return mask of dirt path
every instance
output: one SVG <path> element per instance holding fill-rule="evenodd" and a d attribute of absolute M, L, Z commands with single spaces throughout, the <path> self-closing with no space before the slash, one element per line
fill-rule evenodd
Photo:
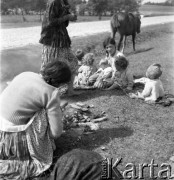
<path fill-rule="evenodd" d="M 0 40 L 1 44 L 1 50 L 14 48 L 32 44 L 38 44 L 38 43 L 40 36 L 41 27 L 36 26 L 38 27 L 17 28 L 11 29 L 1 29 L 1 36 Z M 93 22 L 75 23 L 69 25 L 68 30 L 71 37 L 71 38 L 75 37 L 84 36 L 95 34 L 103 32 L 109 32 L 110 30 L 110 22 L 108 21 L 97 21 Z M 142 18 L 142 27 L 157 24 L 163 23 L 172 22 L 174 21 L 174 16 L 159 16 L 157 17 L 152 17 Z"/>

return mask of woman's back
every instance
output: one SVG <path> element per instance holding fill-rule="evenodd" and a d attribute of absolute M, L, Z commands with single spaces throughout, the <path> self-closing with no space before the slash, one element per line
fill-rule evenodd
<path fill-rule="evenodd" d="M 8 87 L 4 90 L 0 96 L 0 98 L 1 116 L 11 122 L 12 122 L 17 125 L 22 124 L 26 124 L 31 117 L 37 112 L 45 107 L 50 99 L 52 95 L 52 93 L 56 88 L 47 84 L 41 77 L 40 75 L 32 72 L 24 72 L 15 77 Z"/>

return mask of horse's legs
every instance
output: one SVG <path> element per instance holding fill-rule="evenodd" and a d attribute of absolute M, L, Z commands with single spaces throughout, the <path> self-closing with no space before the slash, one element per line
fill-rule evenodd
<path fill-rule="evenodd" d="M 126 45 L 126 40 L 127 36 L 125 35 L 124 34 L 123 43 L 122 52 L 124 55 L 124 49 Z"/>
<path fill-rule="evenodd" d="M 120 35 L 120 39 L 118 44 L 118 48 L 116 49 L 120 50 L 120 47 L 123 39 L 123 35 Z"/>
<path fill-rule="evenodd" d="M 117 28 L 115 28 L 111 26 L 111 38 L 115 39 L 115 35 L 117 31 Z"/>
<path fill-rule="evenodd" d="M 137 35 L 133 34 L 132 36 L 133 48 L 135 52 L 135 36 Z"/>

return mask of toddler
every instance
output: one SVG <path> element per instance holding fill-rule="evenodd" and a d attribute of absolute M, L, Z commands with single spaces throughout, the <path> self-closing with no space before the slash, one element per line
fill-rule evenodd
<path fill-rule="evenodd" d="M 82 61 L 84 56 L 84 51 L 81 49 L 77 49 L 77 52 L 76 50 L 75 54 L 78 60 L 78 65 L 81 66 L 82 65 Z"/>
<path fill-rule="evenodd" d="M 109 87 L 105 90 L 110 90 L 119 88 L 123 89 L 127 89 L 127 90 L 131 91 L 133 87 L 133 77 L 132 72 L 131 74 L 129 70 L 128 72 L 128 67 L 129 63 L 127 59 L 125 57 L 121 56 L 118 57 L 115 57 L 115 61 L 114 62 L 116 63 L 114 63 L 117 70 L 114 75 L 115 76 L 110 79 L 111 80 L 106 80 L 106 85 L 104 86 Z"/>
<path fill-rule="evenodd" d="M 89 84 L 89 79 L 91 75 L 95 73 L 97 69 L 95 65 L 94 64 L 94 54 L 92 53 L 88 53 L 84 56 L 83 61 L 84 64 L 78 69 L 78 76 L 76 76 L 74 84 L 74 86 L 78 86 L 83 85 L 84 87 L 84 85 L 88 86 Z"/>
<path fill-rule="evenodd" d="M 153 65 L 149 66 L 146 72 L 146 77 L 148 78 L 141 78 L 134 81 L 137 82 L 144 83 L 145 85 L 144 90 L 141 92 L 143 93 L 137 92 L 137 94 L 130 94 L 130 97 L 133 98 L 137 98 L 144 99 L 146 101 L 154 102 L 159 98 L 164 96 L 164 91 L 162 83 L 160 79 L 159 79 L 162 74 L 161 65 L 159 64 L 151 64 Z"/>

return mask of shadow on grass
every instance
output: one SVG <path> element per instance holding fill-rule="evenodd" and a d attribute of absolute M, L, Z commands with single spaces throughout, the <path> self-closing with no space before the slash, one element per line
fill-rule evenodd
<path fill-rule="evenodd" d="M 126 53 L 126 56 L 129 56 L 135 54 L 146 52 L 151 50 L 155 48 L 151 47 L 149 48 L 142 48 L 135 51 L 129 52 L 131 53 Z"/>
<path fill-rule="evenodd" d="M 125 126 L 119 126 L 121 127 L 106 129 L 100 129 L 91 134 L 81 134 L 83 135 L 79 136 L 75 129 L 74 131 L 68 131 L 64 134 L 58 139 L 56 140 L 56 144 L 57 148 L 55 152 L 54 156 L 58 158 L 59 157 L 65 153 L 75 148 L 78 148 L 91 150 L 100 146 L 108 143 L 114 139 L 115 138 L 124 138 L 132 135 L 133 134 L 133 130 L 129 127 Z"/>
<path fill-rule="evenodd" d="M 125 94 L 121 89 L 115 90 L 106 91 L 98 89 L 95 89 L 91 90 L 78 90 L 76 91 L 81 93 L 79 95 L 67 97 L 66 95 L 62 97 L 62 99 L 67 100 L 69 102 L 78 102 L 78 101 L 82 102 L 88 100 L 90 100 L 94 98 L 101 97 L 108 97 L 108 98 L 112 96 L 124 96 Z"/>

